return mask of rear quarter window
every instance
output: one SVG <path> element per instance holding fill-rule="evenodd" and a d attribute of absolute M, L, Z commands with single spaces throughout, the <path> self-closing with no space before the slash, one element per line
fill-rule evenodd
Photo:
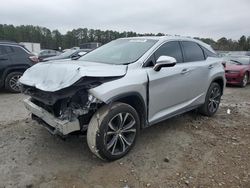
<path fill-rule="evenodd" d="M 12 49 L 13 47 L 14 53 L 21 55 L 26 55 L 27 53 L 25 50 L 20 47 L 13 46 Z"/>
<path fill-rule="evenodd" d="M 218 57 L 218 55 L 216 53 L 212 52 L 206 48 L 202 46 L 200 47 L 203 49 L 205 57 L 207 58 L 208 57 Z"/>
<path fill-rule="evenodd" d="M 201 48 L 197 43 L 188 41 L 185 41 L 181 42 L 182 44 L 184 54 L 184 58 L 185 62 L 190 62 L 201 61 L 205 60 L 204 54 L 202 49 Z"/>
<path fill-rule="evenodd" d="M 4 55 L 5 54 L 2 46 L 0 46 L 0 55 Z"/>

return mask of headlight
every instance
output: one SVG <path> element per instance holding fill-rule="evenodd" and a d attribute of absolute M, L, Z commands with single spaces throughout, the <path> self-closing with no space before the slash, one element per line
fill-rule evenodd
<path fill-rule="evenodd" d="M 232 74 L 239 74 L 240 72 L 241 71 L 228 70 L 227 73 Z"/>

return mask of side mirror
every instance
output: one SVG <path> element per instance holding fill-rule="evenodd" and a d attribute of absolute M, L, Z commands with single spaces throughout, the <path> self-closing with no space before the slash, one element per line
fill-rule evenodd
<path fill-rule="evenodd" d="M 156 63 L 153 68 L 155 71 L 160 71 L 162 67 L 171 67 L 175 66 L 177 61 L 176 60 L 175 58 L 168 56 L 161 56 L 157 59 Z"/>

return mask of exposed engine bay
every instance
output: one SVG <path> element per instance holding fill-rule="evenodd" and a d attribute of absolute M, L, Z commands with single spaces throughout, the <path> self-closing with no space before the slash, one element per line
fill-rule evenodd
<path fill-rule="evenodd" d="M 70 87 L 54 92 L 49 92 L 40 90 L 32 86 L 22 85 L 22 92 L 27 95 L 31 96 L 31 102 L 44 109 L 55 117 L 63 121 L 67 121 L 71 122 L 78 119 L 80 124 L 81 130 L 85 131 L 90 120 L 95 111 L 104 103 L 92 95 L 88 93 L 88 89 L 98 86 L 105 82 L 115 79 L 110 77 L 108 78 L 97 78 L 83 78 L 76 83 Z"/>

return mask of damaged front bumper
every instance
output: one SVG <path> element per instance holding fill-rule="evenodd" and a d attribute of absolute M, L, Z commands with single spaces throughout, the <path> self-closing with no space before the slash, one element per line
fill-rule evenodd
<path fill-rule="evenodd" d="M 28 110 L 34 115 L 44 122 L 40 125 L 42 125 L 47 129 L 53 134 L 66 135 L 72 132 L 78 131 L 81 129 L 79 120 L 77 119 L 71 121 L 67 120 L 62 120 L 53 116 L 53 115 L 44 109 L 35 104 L 31 101 L 31 98 L 29 98 L 24 100 L 24 104 L 27 109 Z"/>

